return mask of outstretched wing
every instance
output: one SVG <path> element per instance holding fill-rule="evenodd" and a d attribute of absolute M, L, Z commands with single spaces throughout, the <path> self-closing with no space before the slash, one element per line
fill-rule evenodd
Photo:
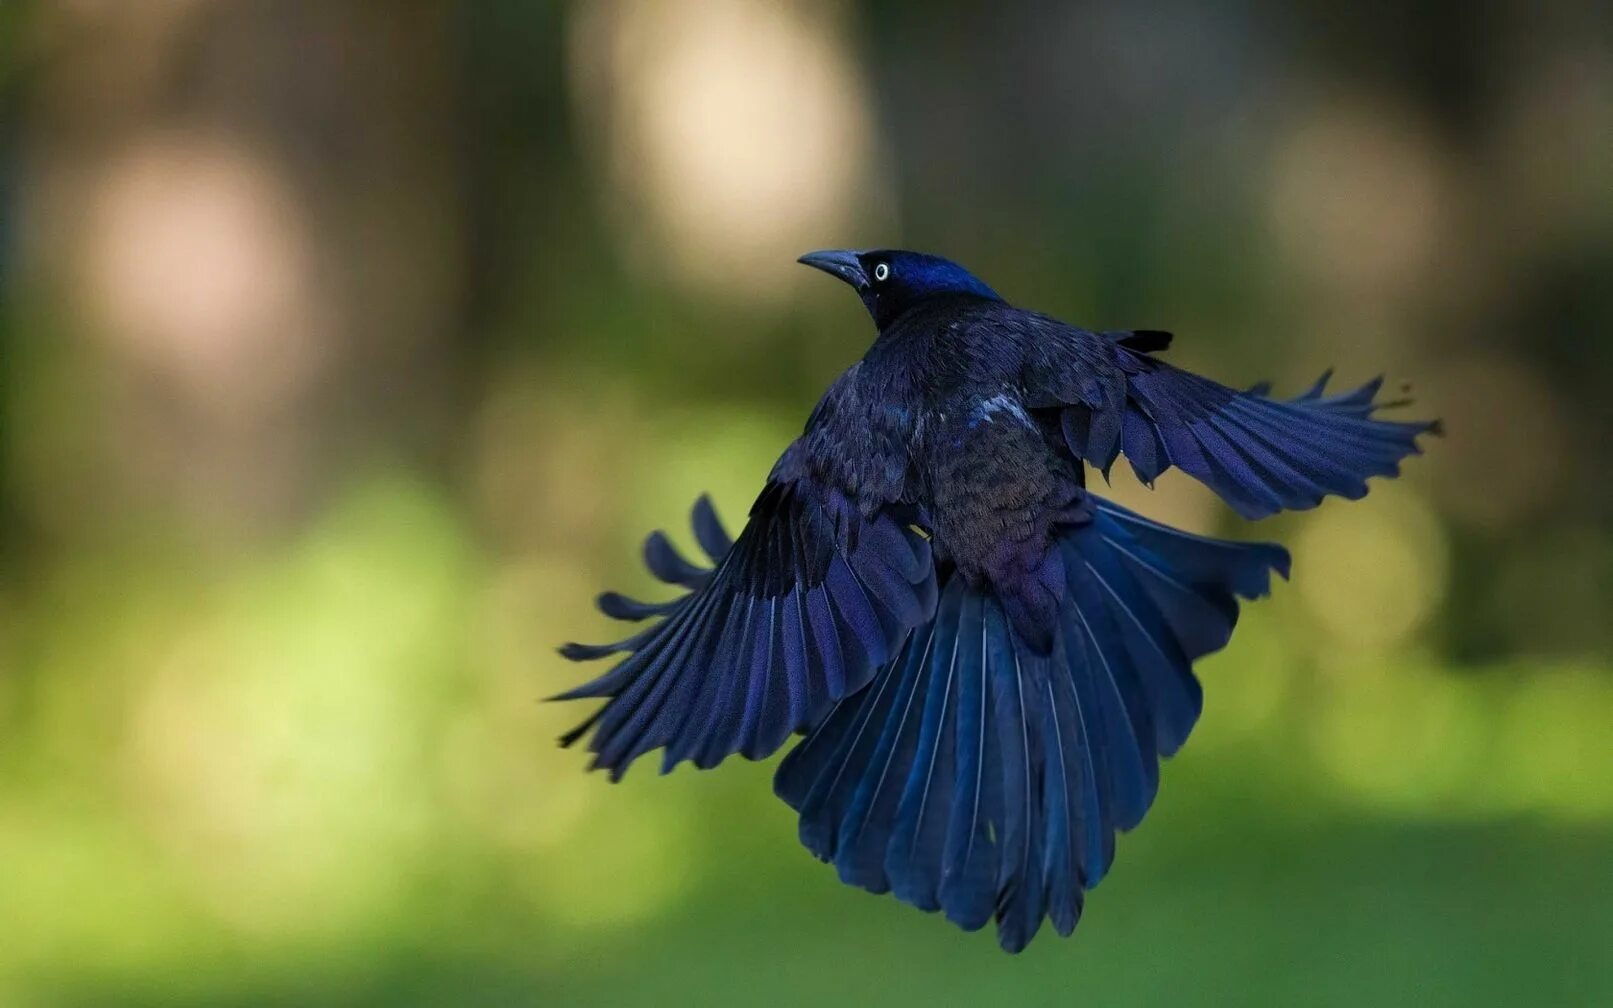
<path fill-rule="evenodd" d="M 708 569 L 685 560 L 659 531 L 645 541 L 644 562 L 659 580 L 689 589 L 686 595 L 665 603 L 644 603 L 612 592 L 599 596 L 599 609 L 616 619 L 658 621 L 638 634 L 607 645 L 567 645 L 561 653 L 576 661 L 623 655 L 611 671 L 555 699 L 606 698 L 605 705 L 560 741 L 567 747 L 592 730 L 593 765 L 619 778 L 634 758 L 664 746 L 663 773 L 686 759 L 705 769 L 736 752 L 755 760 L 773 753 L 793 732 L 818 722 L 831 704 L 861 689 L 901 645 L 911 628 L 927 620 L 935 607 L 935 574 L 928 541 L 912 528 L 918 512 L 900 502 L 902 477 L 882 484 L 880 474 L 905 473 L 905 460 L 882 459 L 867 439 L 868 420 L 847 374 L 816 409 L 804 435 L 781 457 L 738 539 L 731 542 L 706 497 L 696 502 L 692 519 L 696 538 L 714 565 Z M 859 429 L 861 440 L 847 441 L 850 429 Z M 842 461 L 830 449 L 844 441 Z"/>
<path fill-rule="evenodd" d="M 1401 458 L 1419 452 L 1417 436 L 1439 430 L 1436 422 L 1395 422 L 1378 418 L 1375 411 L 1393 404 L 1376 404 L 1381 378 L 1342 394 L 1326 394 L 1327 373 L 1306 393 L 1291 399 L 1271 398 L 1264 384 L 1242 392 L 1165 363 L 1150 355 L 1169 346 L 1170 334 L 1152 331 L 1090 332 L 1033 313 L 1019 313 L 1007 323 L 1025 347 L 1024 382 L 1028 407 L 1059 409 L 1065 444 L 1072 454 L 1107 472 L 1119 453 L 1124 453 L 1140 480 L 1148 484 L 1173 465 L 1205 483 L 1247 519 L 1263 518 L 1280 510 L 1311 508 L 1329 494 L 1355 499 L 1366 494 L 1368 477 L 1398 475 Z"/>

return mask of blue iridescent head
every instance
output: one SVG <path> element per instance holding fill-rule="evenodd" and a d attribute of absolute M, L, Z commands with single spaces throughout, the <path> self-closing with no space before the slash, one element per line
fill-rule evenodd
<path fill-rule="evenodd" d="M 915 304 L 937 295 L 962 295 L 1001 301 L 996 293 L 961 266 L 940 257 L 902 250 L 826 250 L 804 254 L 798 261 L 840 278 L 855 289 L 878 327 L 882 329 Z"/>

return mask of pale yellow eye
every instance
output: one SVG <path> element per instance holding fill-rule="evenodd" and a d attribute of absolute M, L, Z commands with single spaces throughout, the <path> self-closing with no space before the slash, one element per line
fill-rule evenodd
<path fill-rule="evenodd" d="M 888 263 L 881 262 L 876 265 L 873 272 L 873 276 L 876 282 L 882 282 L 888 279 L 891 271 Z"/>

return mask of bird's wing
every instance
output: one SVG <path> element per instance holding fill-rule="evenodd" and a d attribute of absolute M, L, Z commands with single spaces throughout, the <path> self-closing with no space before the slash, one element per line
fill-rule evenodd
<path fill-rule="evenodd" d="M 1090 332 L 1029 312 L 1001 321 L 1025 350 L 1022 378 L 1028 407 L 1058 409 L 1065 443 L 1071 453 L 1106 472 L 1122 452 L 1145 484 L 1173 465 L 1207 484 L 1246 518 L 1261 518 L 1283 510 L 1315 507 L 1325 496 L 1362 497 L 1369 477 L 1398 475 L 1400 459 L 1419 452 L 1417 436 L 1438 430 L 1438 423 L 1389 421 L 1376 417 L 1376 410 L 1401 403 L 1375 403 L 1381 378 L 1348 392 L 1326 394 L 1326 373 L 1307 392 L 1290 399 L 1273 398 L 1264 384 L 1242 392 L 1170 365 L 1151 354 L 1170 345 L 1170 334 L 1154 331 Z"/>
<path fill-rule="evenodd" d="M 916 515 L 889 497 L 888 474 L 900 468 L 867 443 L 868 421 L 842 379 L 819 406 L 802 437 L 781 457 L 738 539 L 731 541 L 705 497 L 695 503 L 694 535 L 714 565 L 708 569 L 686 561 L 658 531 L 645 542 L 645 563 L 658 579 L 689 591 L 667 603 L 642 603 L 611 592 L 600 596 L 599 608 L 616 619 L 658 621 L 623 641 L 605 645 L 569 645 L 561 652 L 576 661 L 623 655 L 610 671 L 556 699 L 607 698 L 603 706 L 561 741 L 568 746 L 592 729 L 593 765 L 619 778 L 634 758 L 664 746 L 663 773 L 686 759 L 705 769 L 736 752 L 757 760 L 774 752 L 792 732 L 816 723 L 833 703 L 861 689 L 899 647 L 911 628 L 927 620 L 935 605 L 935 575 L 928 541 L 911 527 Z M 838 461 L 829 450 L 836 439 L 842 441 Z M 853 428 L 862 440 L 847 442 Z"/>

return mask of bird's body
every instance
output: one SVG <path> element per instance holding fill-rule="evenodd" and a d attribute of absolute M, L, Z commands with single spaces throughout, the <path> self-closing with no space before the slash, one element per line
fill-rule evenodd
<path fill-rule="evenodd" d="M 1368 475 L 1392 475 L 1428 426 L 1373 418 L 1375 386 L 1327 397 L 1320 384 L 1294 401 L 1230 389 L 1159 361 L 1170 335 L 1155 331 L 1091 332 L 1010 305 L 958 265 L 912 252 L 815 253 L 802 259 L 854 285 L 879 329 L 872 347 L 833 383 L 771 473 L 742 536 L 731 544 L 703 499 L 696 507 L 695 533 L 715 565 L 709 572 L 683 560 L 658 533 L 645 546 L 651 571 L 691 593 L 661 606 L 603 595 L 600 608 L 623 619 L 666 618 L 619 644 L 567 649 L 577 659 L 627 653 L 609 673 L 565 696 L 610 698 L 566 743 L 594 728 L 595 763 L 618 776 L 637 755 L 665 746 L 665 770 L 686 758 L 705 768 L 736 752 L 758 759 L 776 750 L 793 730 L 809 733 L 780 767 L 776 789 L 801 815 L 802 841 L 855 885 L 886 892 L 973 929 L 995 916 L 1004 947 L 1020 949 L 1046 916 L 1065 934 L 1113 856 L 1113 832 L 1139 823 L 1158 787 L 1158 760 L 1185 742 L 1202 704 L 1191 661 L 1227 643 L 1241 598 L 1264 594 L 1271 570 L 1287 575 L 1287 554 L 1275 545 L 1230 543 L 1179 533 L 1104 501 L 1083 486 L 1086 464 L 1106 472 L 1122 451 L 1145 483 L 1173 464 L 1208 484 L 1248 518 L 1318 503 L 1325 494 L 1361 497 Z"/>
<path fill-rule="evenodd" d="M 921 509 L 938 564 L 952 566 L 972 584 L 989 583 L 1016 598 L 1032 591 L 1023 575 L 1048 549 L 1052 525 L 1082 494 L 1079 464 L 1057 448 L 1058 425 L 1036 420 L 1025 405 L 1018 375 L 1023 363 L 1023 347 L 995 323 L 1014 310 L 998 301 L 962 294 L 920 305 L 894 320 L 860 362 L 844 373 L 822 400 L 807 431 L 775 468 L 774 479 L 790 479 L 802 465 L 814 477 L 841 485 L 856 498 L 865 516 L 895 501 Z"/>

